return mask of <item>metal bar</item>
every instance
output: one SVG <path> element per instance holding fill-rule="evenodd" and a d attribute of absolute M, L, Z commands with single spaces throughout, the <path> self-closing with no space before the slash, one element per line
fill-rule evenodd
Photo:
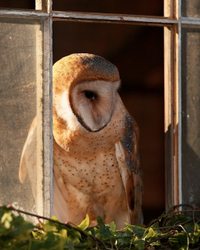
<path fill-rule="evenodd" d="M 174 135 L 173 120 L 173 93 L 175 66 L 175 58 L 174 54 L 175 40 L 175 28 L 164 27 L 164 90 L 165 88 L 164 95 L 165 110 L 164 114 L 165 120 L 164 124 L 165 140 L 165 200 L 166 212 L 174 205 L 174 191 L 175 187 L 174 174 L 174 149 L 173 151 L 174 146 L 173 139 Z"/>
<path fill-rule="evenodd" d="M 43 159 L 44 165 L 43 163 L 44 171 L 43 181 L 44 191 L 44 215 L 48 217 L 52 217 L 53 207 L 53 135 L 52 114 L 53 110 L 52 105 L 52 66 L 53 62 L 52 55 L 52 18 L 47 18 L 43 24 L 43 49 L 44 47 L 43 56 L 43 113 L 43 141 L 44 145 L 43 154 Z"/>
<path fill-rule="evenodd" d="M 37 19 L 45 19 L 49 17 L 51 17 L 56 21 L 61 20 L 65 21 L 86 22 L 98 22 L 105 23 L 128 24 L 132 24 L 160 26 L 169 26 L 175 24 L 177 24 L 178 21 L 174 19 L 167 18 L 161 17 L 149 17 L 135 16 L 119 14 L 106 14 L 100 13 L 68 12 L 64 12 L 52 11 L 51 13 L 51 4 L 49 4 L 49 8 L 50 13 L 45 13 L 38 10 L 34 11 L 28 11 L 6 10 L 0 10 L 0 17 L 5 17 L 9 18 L 12 17 L 16 18 Z"/>
<path fill-rule="evenodd" d="M 174 16 L 178 21 L 177 25 L 173 25 L 173 29 L 167 29 L 165 26 L 165 92 L 165 113 L 165 123 L 166 145 L 167 146 L 166 151 L 166 210 L 170 209 L 173 206 L 182 203 L 182 164 L 181 153 L 182 137 L 181 108 L 181 38 L 181 28 L 182 24 L 181 11 L 181 0 L 176 0 L 174 3 L 174 8 L 170 10 L 171 12 L 170 16 Z M 167 56 L 168 52 L 171 54 Z M 169 0 L 170 4 L 172 2 Z"/>
<path fill-rule="evenodd" d="M 146 16 L 146 17 L 130 15 L 120 14 L 113 14 L 95 13 L 91 13 L 71 12 L 65 12 L 53 11 L 52 13 L 54 20 L 56 20 L 63 21 L 61 20 L 71 21 L 94 22 L 118 24 L 133 24 L 157 26 L 166 26 L 174 24 L 178 23 L 177 22 L 177 20 L 164 17 Z"/>
<path fill-rule="evenodd" d="M 173 128 L 172 134 L 173 154 L 173 169 L 172 173 L 174 182 L 172 191 L 173 191 L 172 204 L 173 206 L 179 204 L 179 180 L 178 176 L 179 172 L 179 161 L 178 163 L 179 157 L 179 146 L 178 142 L 179 138 L 179 132 L 178 128 L 179 120 L 179 113 L 178 115 L 179 109 L 178 95 L 179 93 L 179 76 L 177 72 L 178 72 L 179 67 L 178 48 L 179 38 L 177 30 L 177 26 L 175 26 L 174 29 L 173 38 L 174 42 L 173 47 L 174 52 L 172 53 L 174 54 L 173 59 L 174 60 L 173 65 L 173 75 L 172 96 L 172 130 Z"/>
<path fill-rule="evenodd" d="M 49 17 L 49 14 L 47 13 L 43 13 L 37 10 L 33 11 L 26 11 L 10 10 L 0 10 L 0 18 L 7 18 L 24 19 L 30 19 L 39 20 L 37 19 L 43 20 Z"/>
<path fill-rule="evenodd" d="M 178 202 L 178 191 L 179 193 L 178 184 L 178 176 L 177 172 L 178 168 L 178 125 L 177 127 L 178 120 L 177 103 L 178 84 L 177 71 L 178 67 L 177 40 L 177 25 L 173 25 L 172 27 L 164 27 L 164 65 L 165 75 L 165 96 L 164 94 L 165 102 L 165 171 L 166 203 L 166 211 L 167 211 Z M 165 16 L 173 17 L 177 20 L 177 6 L 175 2 L 170 0 L 165 0 L 164 11 Z"/>
<path fill-rule="evenodd" d="M 40 103 L 37 115 L 38 122 L 42 124 L 42 135 L 39 136 L 38 141 L 42 140 L 42 155 L 41 151 L 38 158 L 42 158 L 42 164 L 37 165 L 40 166 L 39 170 L 43 170 L 39 177 L 43 176 L 42 181 L 42 195 L 43 193 L 42 201 L 44 202 L 40 202 L 40 206 L 43 210 L 39 213 L 51 218 L 53 211 L 53 146 L 52 109 L 52 60 L 52 17 L 49 15 L 45 15 L 45 20 L 43 20 L 42 29 L 42 43 L 43 45 L 40 49 L 39 53 L 42 53 L 42 75 L 43 77 L 40 89 L 39 94 L 37 98 L 39 103 Z M 51 12 L 52 0 L 36 0 L 35 3 L 36 10 L 40 10 L 47 13 Z"/>
<path fill-rule="evenodd" d="M 177 56 L 178 60 L 177 65 L 177 81 L 178 85 L 177 100 L 178 124 L 177 123 L 178 129 L 178 138 L 177 142 L 178 146 L 178 153 L 177 151 L 178 157 L 178 165 L 177 174 L 178 174 L 177 178 L 178 186 L 178 191 L 177 204 L 182 204 L 182 81 L 181 77 L 182 71 L 181 73 L 182 57 L 181 58 L 182 53 L 182 8 L 181 4 L 182 0 L 178 0 L 178 8 L 177 13 L 178 17 L 177 36 L 178 36 L 177 49 Z"/>
<path fill-rule="evenodd" d="M 188 18 L 184 17 L 181 17 L 181 24 L 185 26 L 189 25 L 192 26 L 200 26 L 200 18 L 194 18 L 186 17 Z"/>
<path fill-rule="evenodd" d="M 169 129 L 168 133 L 171 133 L 167 139 L 171 141 L 166 144 L 172 148 L 168 148 L 168 154 L 166 157 L 170 156 L 170 160 L 166 159 L 166 162 L 168 162 L 168 166 L 165 166 L 171 170 L 166 171 L 167 175 L 166 184 L 166 189 L 167 195 L 166 206 L 168 209 L 172 206 L 180 204 L 181 190 L 181 157 L 180 159 L 181 151 L 180 153 L 181 145 L 181 116 L 180 118 L 181 110 L 180 102 L 181 94 L 181 69 L 180 65 L 181 61 L 181 20 L 180 11 L 181 9 L 179 0 L 174 2 L 174 8 L 170 10 L 172 11 L 171 16 L 173 15 L 178 21 L 177 25 L 174 25 L 174 29 L 168 35 L 171 37 L 165 50 L 167 54 L 167 50 L 171 51 L 171 58 L 168 59 L 171 61 L 167 62 L 172 66 L 167 70 L 171 70 L 170 74 L 171 76 L 170 89 L 169 87 L 168 95 L 171 94 L 170 103 L 166 103 L 170 110 L 170 120 L 171 118 L 170 124 L 168 124 Z M 169 101 L 169 97 L 168 100 L 166 98 L 166 102 Z"/>
<path fill-rule="evenodd" d="M 174 145 L 174 187 L 175 185 L 174 194 L 174 205 L 180 204 L 180 181 L 181 181 L 179 177 L 180 175 L 180 166 L 181 168 L 180 161 L 180 148 L 181 144 L 180 143 L 181 139 L 180 124 L 180 109 L 181 111 L 180 103 L 179 99 L 181 94 L 180 89 L 180 83 L 181 85 L 180 78 L 180 70 L 181 70 L 180 66 L 181 60 L 180 56 L 180 51 L 181 39 L 180 41 L 181 36 L 179 28 L 179 24 L 177 27 L 176 25 L 175 44 L 175 55 L 176 59 L 175 64 L 175 75 L 174 86 L 173 107 L 173 120 L 174 126 L 173 124 L 174 130 L 174 139 L 173 137 Z"/>
<path fill-rule="evenodd" d="M 43 125 L 42 121 L 43 113 L 43 101 L 42 103 L 43 95 L 43 69 L 42 65 L 43 59 L 43 35 L 41 27 L 41 25 L 36 25 L 35 29 L 36 31 L 36 45 L 37 43 L 35 54 L 36 52 L 37 58 L 36 56 L 37 60 L 36 66 L 37 64 L 36 72 L 37 76 L 36 93 L 36 110 L 37 118 L 36 116 L 37 122 L 37 147 L 36 145 L 37 152 L 37 156 L 36 160 L 37 164 L 37 169 L 36 174 L 38 175 L 34 177 L 37 181 L 37 201 L 36 199 L 37 214 L 43 214 L 44 208 L 44 201 L 43 196 L 44 198 L 43 187 L 43 164 L 44 164 L 42 152 L 43 152 L 44 144 L 42 136 L 43 134 Z"/>
<path fill-rule="evenodd" d="M 62 21 L 85 22 L 96 22 L 105 23 L 128 24 L 137 24 L 141 25 L 162 26 L 170 26 L 176 24 L 180 22 L 184 25 L 193 25 L 200 26 L 200 18 L 194 18 L 180 17 L 178 21 L 177 18 L 172 18 L 172 16 L 167 17 L 149 16 L 139 16 L 120 14 L 112 14 L 96 13 L 74 12 L 67 12 L 51 11 L 51 1 L 47 1 L 45 5 L 46 12 L 42 12 L 41 8 L 43 8 L 40 1 L 39 2 L 35 11 L 1 10 L 0 11 L 0 17 L 10 18 L 11 17 L 17 18 L 36 19 L 45 19 L 51 17 L 56 21 Z"/>

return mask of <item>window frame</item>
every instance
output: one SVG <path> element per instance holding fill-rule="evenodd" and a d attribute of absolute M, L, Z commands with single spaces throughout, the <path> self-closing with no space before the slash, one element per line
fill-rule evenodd
<path fill-rule="evenodd" d="M 183 17 L 181 14 L 181 8 L 182 0 L 164 0 L 164 16 L 142 16 L 119 14 L 96 13 L 57 11 L 52 11 L 52 0 L 35 0 L 35 10 L 0 10 L 0 18 L 15 18 L 39 20 L 43 23 L 43 105 L 43 118 L 42 122 L 43 126 L 43 150 L 43 180 L 44 188 L 43 192 L 44 202 L 44 206 L 43 210 L 45 216 L 52 216 L 53 192 L 53 161 L 52 157 L 53 147 L 52 124 L 52 60 L 52 23 L 55 21 L 80 22 L 103 23 L 134 25 L 159 26 L 164 28 L 164 82 L 165 122 L 165 150 L 166 188 L 166 210 L 175 205 L 182 203 L 182 177 L 181 146 L 182 142 L 181 135 L 181 69 L 181 33 L 182 27 L 200 27 L 200 18 Z"/>

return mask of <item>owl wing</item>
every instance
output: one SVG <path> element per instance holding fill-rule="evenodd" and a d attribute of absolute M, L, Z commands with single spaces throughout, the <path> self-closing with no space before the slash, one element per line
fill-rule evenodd
<path fill-rule="evenodd" d="M 142 199 L 143 187 L 141 173 L 139 155 L 138 142 L 139 132 L 138 127 L 135 121 L 127 114 L 125 125 L 126 123 L 126 131 L 124 136 L 122 140 L 115 143 L 116 157 L 118 162 L 123 184 L 124 186 L 127 199 L 127 205 L 129 213 L 131 224 L 140 224 L 142 220 L 142 209 L 141 211 Z"/>
<path fill-rule="evenodd" d="M 53 196 L 53 215 L 57 217 L 60 221 L 66 222 L 69 218 L 68 205 L 66 198 L 65 198 L 67 194 L 66 189 L 62 176 L 59 166 L 59 159 L 60 159 L 59 155 L 62 154 L 62 150 L 60 146 L 59 146 L 54 137 L 54 142 L 53 146 L 54 152 L 54 173 Z"/>
<path fill-rule="evenodd" d="M 28 173 L 31 183 L 33 194 L 35 199 L 36 199 L 36 195 L 37 191 L 36 192 L 37 176 L 37 118 L 35 117 L 29 130 L 27 138 L 22 151 L 20 163 L 19 172 L 19 179 L 22 184 L 25 180 L 27 173 Z"/>

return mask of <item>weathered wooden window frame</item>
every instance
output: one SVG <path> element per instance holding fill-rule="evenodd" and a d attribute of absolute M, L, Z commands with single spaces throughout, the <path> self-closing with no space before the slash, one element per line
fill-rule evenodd
<path fill-rule="evenodd" d="M 40 20 L 43 25 L 43 93 L 42 92 L 43 100 L 43 146 L 43 167 L 44 171 L 43 176 L 43 182 L 44 186 L 43 195 L 44 199 L 43 214 L 50 217 L 52 213 L 52 202 L 53 197 L 52 192 L 53 188 L 52 179 L 53 166 L 52 155 L 53 148 L 52 147 L 52 102 L 52 45 L 52 22 L 60 20 L 70 22 L 81 22 L 104 23 L 136 25 L 155 26 L 159 26 L 164 28 L 164 52 L 165 58 L 164 62 L 165 74 L 165 98 L 165 123 L 166 145 L 166 210 L 173 205 L 182 203 L 182 173 L 181 150 L 181 87 L 181 29 L 186 26 L 193 27 L 200 27 L 200 18 L 181 17 L 181 0 L 164 0 L 164 16 L 141 16 L 117 14 L 93 13 L 66 12 L 56 11 L 52 10 L 52 0 L 36 0 L 36 9 L 27 11 L 23 10 L 0 10 L 0 18 L 14 18 Z"/>

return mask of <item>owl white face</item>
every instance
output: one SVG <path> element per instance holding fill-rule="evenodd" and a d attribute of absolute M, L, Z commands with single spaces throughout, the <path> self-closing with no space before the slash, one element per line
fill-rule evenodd
<path fill-rule="evenodd" d="M 79 126 L 83 127 L 91 132 L 96 132 L 104 128 L 109 122 L 112 116 L 116 102 L 117 90 L 120 85 L 120 81 L 114 82 L 113 83 L 99 80 L 93 81 L 84 81 L 79 83 L 72 89 L 70 94 L 68 91 L 63 93 L 61 99 L 60 105 L 57 105 L 57 111 L 61 117 L 65 120 L 70 128 L 74 130 L 77 130 Z"/>

